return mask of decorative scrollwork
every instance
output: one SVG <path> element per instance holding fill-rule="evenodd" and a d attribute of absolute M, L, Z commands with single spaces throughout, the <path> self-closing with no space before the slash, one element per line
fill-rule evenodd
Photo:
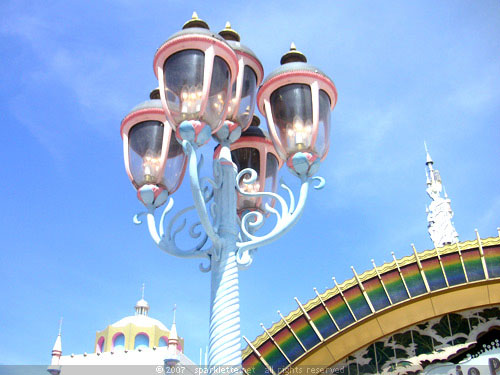
<path fill-rule="evenodd" d="M 210 272 L 212 267 L 211 261 L 211 257 L 210 255 L 207 257 L 208 261 L 208 265 L 206 266 L 202 263 L 199 264 L 199 268 L 201 272 L 206 273 Z"/>
<path fill-rule="evenodd" d="M 167 227 L 165 233 L 165 227 L 164 223 L 166 215 L 172 210 L 174 203 L 173 198 L 169 197 L 168 203 L 163 211 L 160 220 L 159 227 L 157 230 L 156 220 L 154 214 L 154 209 L 150 208 L 147 212 L 142 212 L 134 216 L 134 223 L 139 224 L 143 223 L 139 219 L 140 216 L 146 215 L 148 227 L 152 238 L 159 247 L 166 252 L 172 255 L 185 258 L 208 258 L 212 249 L 203 249 L 208 239 L 207 235 L 198 230 L 200 222 L 195 223 L 190 226 L 188 233 L 190 237 L 196 239 L 201 238 L 193 248 L 186 250 L 180 249 L 177 245 L 176 240 L 177 234 L 185 228 L 187 221 L 184 217 L 182 221 L 176 228 L 175 225 L 185 214 L 194 209 L 194 206 L 188 207 L 180 211 L 172 218 Z"/>
<path fill-rule="evenodd" d="M 203 162 L 203 156 L 200 157 L 200 161 L 198 164 L 195 147 L 189 142 L 183 139 L 182 144 L 184 151 L 188 157 L 188 169 L 192 194 L 195 207 L 200 219 L 200 222 L 204 229 L 207 235 L 211 240 L 214 245 L 217 245 L 220 241 L 218 234 L 215 231 L 210 221 L 206 206 L 206 203 L 212 198 L 214 193 L 213 190 L 221 187 L 216 182 L 207 178 L 202 181 L 214 187 L 210 193 L 207 189 L 208 185 L 203 189 L 201 187 L 201 182 L 199 176 Z"/>
<path fill-rule="evenodd" d="M 143 224 L 142 223 L 142 222 L 139 218 L 147 214 L 147 211 L 143 211 L 143 212 L 138 213 L 134 215 L 133 219 L 133 223 L 137 225 Z"/>
<path fill-rule="evenodd" d="M 253 256 L 257 249 L 251 249 L 251 250 L 240 252 L 242 251 L 237 251 L 236 257 L 236 261 L 240 270 L 245 270 L 249 268 L 253 262 Z"/>
<path fill-rule="evenodd" d="M 311 180 L 318 181 L 318 184 L 312 187 L 315 188 L 313 189 L 319 190 L 323 189 L 326 183 L 325 179 L 323 177 L 319 176 L 315 176 L 311 178 L 313 179 Z"/>
<path fill-rule="evenodd" d="M 266 203 L 264 207 L 264 213 L 257 211 L 252 211 L 247 213 L 242 217 L 240 226 L 242 233 L 240 237 L 241 241 L 237 243 L 238 249 L 238 262 L 245 266 L 249 261 L 251 264 L 252 250 L 272 242 L 279 238 L 286 233 L 296 224 L 303 212 L 311 180 L 319 182 L 312 187 L 319 189 L 323 188 L 325 184 L 325 180 L 321 177 L 316 176 L 311 178 L 305 177 L 301 177 L 301 186 L 297 205 L 295 205 L 295 198 L 291 189 L 282 181 L 280 181 L 281 187 L 288 192 L 290 204 L 287 204 L 284 198 L 277 194 L 272 192 L 249 192 L 240 187 L 240 180 L 245 184 L 251 184 L 257 180 L 257 173 L 252 169 L 248 168 L 239 172 L 236 178 L 236 188 L 241 195 L 252 197 L 269 197 L 273 199 L 278 203 L 276 208 Z M 263 236 L 258 236 L 254 234 L 256 230 L 262 226 L 265 219 L 265 214 L 275 215 L 276 223 L 273 229 Z"/>
<path fill-rule="evenodd" d="M 218 190 L 222 189 L 223 173 L 219 160 L 214 160 L 214 180 L 205 177 L 200 179 L 199 175 L 203 164 L 203 155 L 198 159 L 196 153 L 196 147 L 187 141 L 183 141 L 182 146 L 188 158 L 188 168 L 194 205 L 177 212 L 165 227 L 165 221 L 167 214 L 172 210 L 174 202 L 170 196 L 161 215 L 158 230 L 154 214 L 154 207 L 148 207 L 148 211 L 139 213 L 134 216 L 134 223 L 141 224 L 141 216 L 146 216 L 149 230 L 153 239 L 161 249 L 172 255 L 187 258 L 208 258 L 208 265 L 200 264 L 200 270 L 207 272 L 211 270 L 211 262 L 218 259 L 222 244 L 216 229 L 219 225 L 221 218 L 217 217 L 220 201 L 216 194 Z M 247 168 L 237 174 L 234 186 L 241 195 L 250 197 L 269 198 L 274 201 L 275 205 L 265 204 L 261 211 L 250 211 L 242 217 L 239 224 L 240 232 L 236 244 L 237 248 L 236 259 L 239 268 L 247 268 L 252 264 L 254 254 L 257 248 L 273 242 L 289 231 L 296 224 L 303 212 L 310 184 L 315 189 L 320 189 L 324 187 L 326 181 L 321 177 L 310 177 L 302 176 L 299 196 L 296 200 L 290 187 L 280 179 L 280 185 L 288 194 L 288 203 L 281 195 L 271 192 L 250 192 L 240 186 L 240 182 L 246 185 L 251 184 L 257 181 L 258 176 L 255 170 Z M 188 230 L 188 236 L 199 241 L 189 250 L 180 249 L 177 245 L 177 235 L 186 228 L 187 221 L 185 215 L 194 210 L 198 213 L 199 221 L 191 225 Z M 274 226 L 267 234 L 259 236 L 255 234 L 264 224 L 267 216 L 272 216 L 277 220 Z M 209 238 L 213 245 L 208 249 L 206 245 Z"/>
<path fill-rule="evenodd" d="M 205 176 L 206 177 L 201 177 L 199 183 L 205 203 L 207 203 L 213 198 L 215 189 L 220 189 L 221 183 L 219 179 L 215 175 L 215 180 Z M 201 153 L 197 166 L 197 172 L 199 176 L 201 172 L 201 169 L 204 163 L 204 157 Z"/>

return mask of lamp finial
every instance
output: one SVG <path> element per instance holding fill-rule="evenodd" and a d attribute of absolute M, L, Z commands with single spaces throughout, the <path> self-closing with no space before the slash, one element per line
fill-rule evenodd
<path fill-rule="evenodd" d="M 150 93 L 150 95 L 149 95 L 151 100 L 160 99 L 160 95 L 159 88 L 157 88 L 153 89 Z"/>
<path fill-rule="evenodd" d="M 193 28 L 200 28 L 209 29 L 209 27 L 207 23 L 198 17 L 198 15 L 196 11 L 194 11 L 192 15 L 192 18 L 185 23 L 182 28 L 182 29 Z"/>
<path fill-rule="evenodd" d="M 280 61 L 281 65 L 283 65 L 287 63 L 296 62 L 301 62 L 305 63 L 307 62 L 307 58 L 306 57 L 302 52 L 298 51 L 294 42 L 291 42 L 290 49 L 288 52 L 283 55 Z"/>
<path fill-rule="evenodd" d="M 239 42 L 240 40 L 240 36 L 234 29 L 233 30 L 229 21 L 227 21 L 225 25 L 225 28 L 219 32 L 220 37 L 221 36 L 226 40 Z"/>

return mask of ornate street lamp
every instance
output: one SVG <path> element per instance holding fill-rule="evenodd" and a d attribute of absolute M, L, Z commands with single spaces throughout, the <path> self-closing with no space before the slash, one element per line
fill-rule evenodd
<path fill-rule="evenodd" d="M 281 59 L 281 67 L 272 72 L 266 79 L 259 91 L 257 101 L 260 112 L 266 116 L 270 134 L 277 151 L 294 174 L 301 176 L 311 176 L 317 171 L 320 161 L 324 160 L 328 152 L 329 146 L 330 120 L 330 112 L 335 106 L 337 99 L 337 92 L 335 86 L 328 76 L 315 67 L 308 64 L 305 55 L 298 51 L 293 43 L 289 51 Z"/>
<path fill-rule="evenodd" d="M 194 13 L 193 18 L 184 24 L 183 29 L 172 36 L 157 50 L 154 60 L 155 73 L 159 81 L 161 99 L 167 118 L 179 139 L 195 142 L 199 146 L 207 142 L 211 134 L 216 132 L 222 125 L 227 111 L 231 93 L 230 91 L 238 72 L 238 61 L 235 53 L 221 36 L 211 33 L 207 24 Z"/>
<path fill-rule="evenodd" d="M 138 192 L 138 197 L 144 204 L 158 207 L 165 203 L 167 197 L 178 189 L 182 181 L 186 165 L 186 157 L 181 146 L 176 140 L 171 128 L 168 124 L 159 97 L 159 91 L 157 89 L 152 91 L 150 96 L 151 100 L 142 103 L 134 108 L 124 119 L 121 125 L 121 134 L 123 141 L 124 158 L 126 171 L 132 183 Z"/>
<path fill-rule="evenodd" d="M 320 189 L 324 184 L 323 178 L 312 175 L 328 151 L 329 117 L 337 98 L 335 87 L 329 78 L 306 62 L 305 56 L 293 49 L 282 58 L 282 65 L 266 79 L 257 96 L 258 108 L 266 115 L 272 143 L 256 125 L 248 127 L 253 116 L 255 91 L 263 76 L 262 66 L 253 53 L 239 43 L 239 36 L 229 25 L 220 33 L 225 39 L 210 32 L 207 24 L 193 13 L 193 18 L 185 24 L 183 30 L 175 34 L 162 45 L 155 54 L 154 67 L 159 83 L 163 116 L 159 110 L 159 103 L 138 108 L 126 117 L 122 124 L 126 170 L 148 211 L 135 215 L 134 221 L 140 225 L 139 216 L 146 216 L 149 231 L 154 242 L 164 251 L 177 257 L 206 259 L 208 265 L 199 265 L 202 271 L 211 272 L 211 293 L 209 347 L 209 366 L 232 365 L 241 368 L 241 347 L 239 305 L 238 270 L 248 268 L 252 264 L 254 250 L 277 240 L 294 226 L 303 212 L 309 188 L 314 180 L 320 182 L 313 188 Z M 179 211 L 166 226 L 165 217 L 173 209 L 173 199 L 163 192 L 173 193 L 182 180 L 185 160 L 181 150 L 187 158 L 187 167 L 194 205 Z M 290 204 L 276 192 L 277 171 L 284 161 L 301 181 L 300 192 L 297 202 L 290 188 L 282 182 L 281 186 L 287 191 Z M 213 162 L 214 178 L 198 177 L 203 159 L 197 155 L 197 149 L 210 139 L 211 134 L 218 143 Z M 190 250 L 180 249 L 175 237 L 184 228 L 186 220 L 179 226 L 174 225 L 189 211 L 195 209 L 200 220 L 189 228 L 189 235 L 198 241 Z M 272 229 L 262 235 L 258 232 L 269 215 L 275 215 Z M 154 210 L 168 199 L 158 226 Z M 167 122 L 175 132 L 174 138 Z"/>

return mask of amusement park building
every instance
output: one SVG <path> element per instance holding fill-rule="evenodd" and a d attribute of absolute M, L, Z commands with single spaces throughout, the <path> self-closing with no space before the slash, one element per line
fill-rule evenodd
<path fill-rule="evenodd" d="M 430 236 L 435 245 L 435 249 L 418 252 L 412 244 L 412 254 L 398 260 L 393 256 L 393 261 L 374 268 L 358 275 L 353 267 L 353 277 L 339 284 L 321 294 L 315 289 L 315 297 L 303 305 L 296 299 L 298 307 L 251 342 L 247 339 L 248 346 L 243 352 L 244 371 L 248 374 L 280 374 L 284 373 L 307 374 L 315 373 L 374 374 L 500 374 L 500 229 L 498 237 L 481 239 L 476 230 L 476 239 L 472 241 L 458 242 L 458 235 L 453 226 L 450 200 L 445 193 L 441 197 L 442 185 L 439 172 L 433 168 L 433 161 L 427 152 L 427 191 L 432 201 L 427 210 Z"/>
<path fill-rule="evenodd" d="M 194 364 L 183 352 L 184 340 L 177 335 L 175 316 L 170 330 L 160 321 L 149 316 L 149 304 L 142 298 L 135 304 L 135 315 L 128 316 L 110 325 L 103 330 L 96 333 L 94 353 L 74 354 L 62 356 L 61 331 L 59 333 L 52 351 L 52 360 L 47 372 L 53 375 L 94 374 L 128 373 L 135 374 L 153 374 L 159 368 L 163 369 L 163 365 L 185 365 L 188 370 L 193 368 Z"/>

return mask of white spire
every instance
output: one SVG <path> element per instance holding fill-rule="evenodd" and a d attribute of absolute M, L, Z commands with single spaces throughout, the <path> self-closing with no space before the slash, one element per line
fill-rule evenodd
<path fill-rule="evenodd" d="M 62 354 L 61 332 L 62 328 L 62 323 L 63 319 L 61 316 L 60 320 L 59 325 L 58 335 L 52 350 L 52 356 L 51 365 L 57 365 L 59 364 L 59 360 Z"/>
<path fill-rule="evenodd" d="M 178 341 L 178 337 L 176 327 L 176 305 L 174 305 L 173 312 L 174 312 L 173 317 L 173 321 L 172 325 L 168 339 L 168 352 L 167 357 L 165 360 L 165 365 L 172 367 L 176 365 L 179 361 L 178 348 L 177 350 Z"/>
<path fill-rule="evenodd" d="M 443 187 L 440 175 L 438 170 L 433 168 L 433 162 L 428 151 L 426 143 L 424 142 L 426 153 L 426 166 L 427 187 L 426 191 L 432 201 L 430 205 L 426 208 L 428 224 L 428 230 L 435 247 L 441 247 L 447 244 L 458 242 L 458 235 L 452 223 L 453 212 L 451 208 L 451 201 L 448 197 L 445 190 L 443 199 L 441 195 Z"/>
<path fill-rule="evenodd" d="M 428 151 L 427 145 L 425 141 L 424 140 L 424 145 L 426 153 L 426 164 L 428 164 L 430 169 L 432 170 L 432 167 L 433 161 Z"/>
<path fill-rule="evenodd" d="M 169 348 L 171 344 L 176 346 L 177 348 L 178 338 L 176 327 L 176 305 L 174 305 L 173 312 L 173 321 L 170 332 L 169 341 Z"/>
<path fill-rule="evenodd" d="M 145 285 L 143 282 L 141 292 L 141 299 L 136 303 L 135 308 L 135 315 L 143 315 L 148 316 L 149 306 L 148 301 L 144 300 L 144 295 Z"/>

